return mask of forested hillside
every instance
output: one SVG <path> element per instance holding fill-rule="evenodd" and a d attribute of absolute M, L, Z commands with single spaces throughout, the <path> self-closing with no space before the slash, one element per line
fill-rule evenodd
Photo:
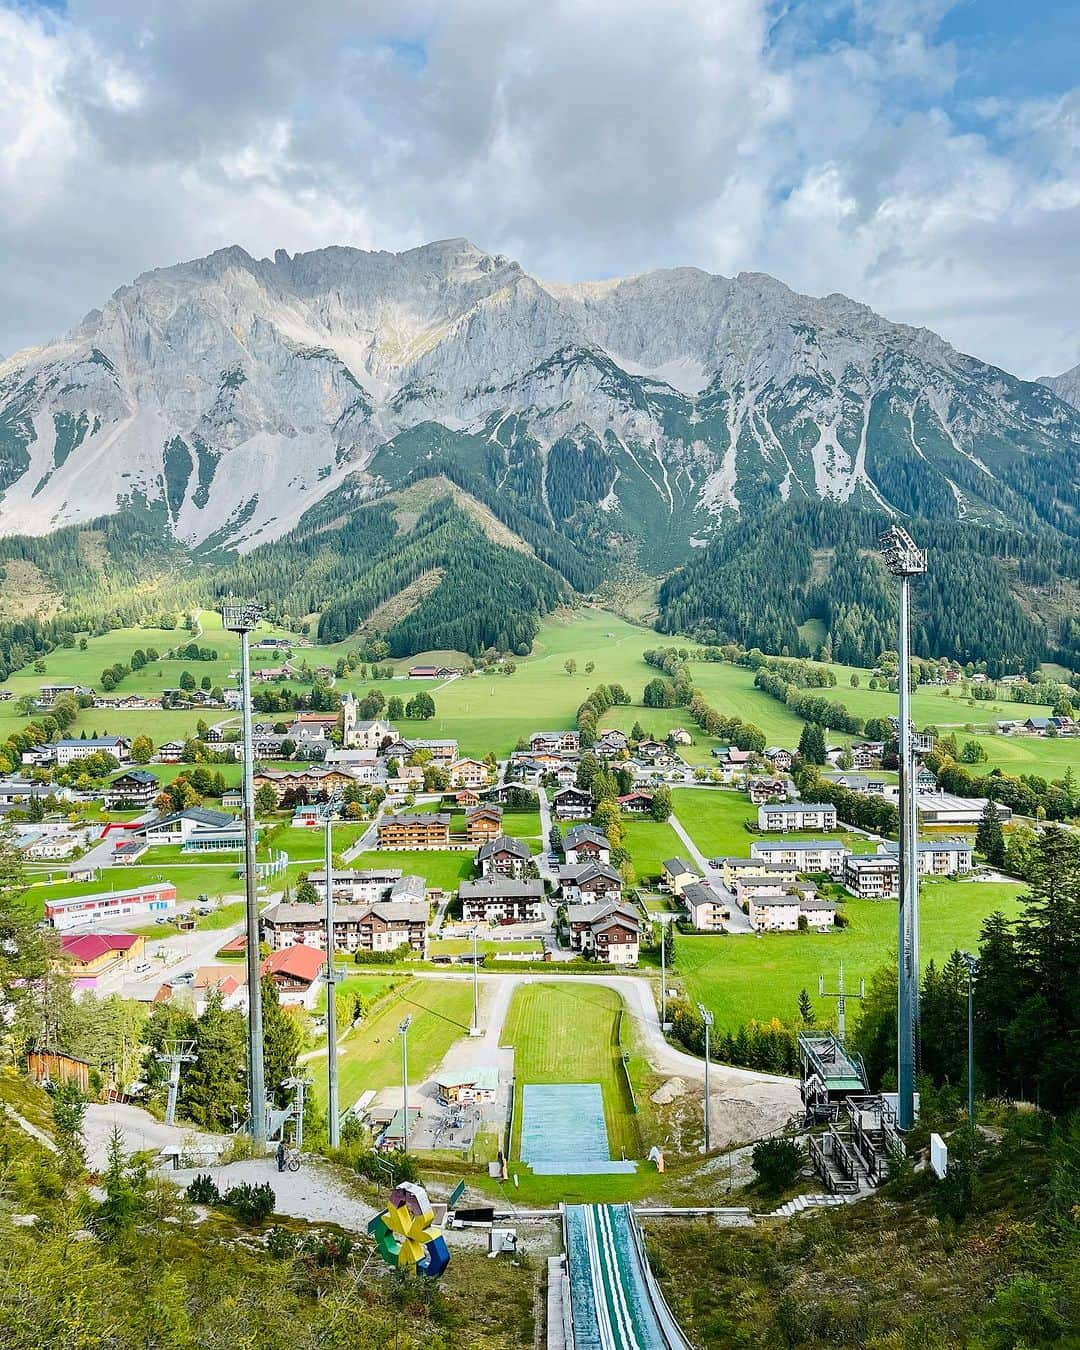
<path fill-rule="evenodd" d="M 827 503 L 805 503 L 777 508 L 763 517 L 742 519 L 661 586 L 659 629 L 666 632 L 688 632 L 707 642 L 736 641 L 774 653 L 815 655 L 824 647 L 833 660 L 871 666 L 881 651 L 895 645 L 896 587 L 877 557 L 877 540 L 890 519 L 882 513 L 852 510 Z M 912 534 L 931 554 L 928 575 L 914 584 L 914 652 L 986 663 L 991 675 L 1032 668 L 1051 654 L 1068 663 L 1080 653 L 1076 625 L 1066 620 L 1051 630 L 1032 613 L 1031 597 L 1080 574 L 1080 549 L 1075 542 L 1045 531 L 1033 534 L 949 522 L 917 520 L 911 523 Z M 823 625 L 825 639 L 810 640 L 798 628 L 812 619 Z"/>

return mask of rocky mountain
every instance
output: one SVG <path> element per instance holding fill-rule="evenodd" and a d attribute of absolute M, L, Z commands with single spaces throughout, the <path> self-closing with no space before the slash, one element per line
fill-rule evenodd
<path fill-rule="evenodd" d="M 257 261 L 238 246 L 138 277 L 61 340 L 15 354 L 0 366 L 0 532 L 40 534 L 129 507 L 164 512 L 173 535 L 192 546 L 249 548 L 289 532 L 313 505 L 340 487 L 356 503 L 428 475 L 443 472 L 501 515 L 529 523 L 536 553 L 569 539 L 594 556 L 625 550 L 647 568 L 664 571 L 710 540 L 724 522 L 777 502 L 825 500 L 936 518 L 1076 532 L 1080 412 L 1042 384 L 1026 382 L 958 352 L 931 332 L 889 322 L 845 296 L 806 297 L 763 274 L 718 277 L 687 267 L 595 283 L 551 284 L 458 238 L 395 254 L 336 247 Z"/>
<path fill-rule="evenodd" d="M 1039 382 L 1054 392 L 1059 398 L 1075 407 L 1080 408 L 1080 364 L 1057 376 L 1048 376 L 1040 377 Z"/>

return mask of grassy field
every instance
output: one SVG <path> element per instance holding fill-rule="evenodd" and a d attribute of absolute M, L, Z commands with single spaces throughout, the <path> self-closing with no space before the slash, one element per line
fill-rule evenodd
<path fill-rule="evenodd" d="M 823 975 L 833 988 L 841 960 L 848 988 L 857 987 L 859 978 L 868 980 L 877 967 L 896 955 L 896 902 L 849 899 L 844 906 L 851 923 L 847 930 L 834 929 L 825 934 L 801 933 L 748 936 L 677 936 L 672 983 L 693 1000 L 703 1002 L 714 1013 L 720 1028 L 734 1027 L 749 1019 L 792 1018 L 797 1014 L 799 991 L 806 987 L 821 1021 L 834 1017 L 833 1000 L 817 1000 L 818 975 Z M 939 963 L 955 948 L 974 947 L 983 918 L 998 909 L 1011 916 L 1018 911 L 1017 897 L 1023 889 L 1020 883 L 925 882 L 920 890 L 921 956 L 923 965 L 932 958 Z"/>
<path fill-rule="evenodd" d="M 615 990 L 596 985 L 556 983 L 521 986 L 514 993 L 504 1030 L 504 1040 L 515 1049 L 515 1124 L 510 1156 L 519 1157 L 522 1090 L 524 1085 L 596 1082 L 601 1084 L 611 1157 L 641 1158 L 643 1152 L 641 1118 L 634 1114 L 623 1082 L 616 1042 L 616 1018 L 623 1005 L 621 995 Z M 561 1178 L 565 1185 L 574 1185 L 578 1178 Z M 624 1017 L 625 1035 L 630 1033 L 631 1021 Z"/>
<path fill-rule="evenodd" d="M 958 742 L 962 745 L 966 739 L 975 739 L 987 753 L 987 762 L 974 767 L 974 772 L 979 773 L 996 767 L 1009 775 L 1034 774 L 1051 780 L 1063 778 L 1069 768 L 1080 779 L 1080 737 L 1066 738 L 1017 737 L 1013 736 L 989 735 L 966 736 L 958 734 Z"/>
<path fill-rule="evenodd" d="M 775 837 L 760 835 L 745 828 L 746 822 L 757 823 L 757 809 L 742 792 L 726 789 L 694 788 L 680 788 L 673 793 L 674 814 L 698 847 L 709 858 L 720 856 L 749 856 L 750 846 L 755 840 Z M 865 837 L 846 833 L 842 830 L 830 832 L 829 837 L 842 839 L 857 852 L 867 848 Z M 818 834 L 793 833 L 784 837 L 795 839 L 822 836 Z"/>
<path fill-rule="evenodd" d="M 182 903 L 194 900 L 200 894 L 206 894 L 212 903 L 224 896 L 237 896 L 243 894 L 243 882 L 237 875 L 237 865 L 235 861 L 228 865 L 219 863 L 169 864 L 165 866 L 128 865 L 102 869 L 97 880 L 83 883 L 60 881 L 49 883 L 43 873 L 28 873 L 29 886 L 20 901 L 38 918 L 44 913 L 44 900 L 75 897 L 113 890 L 127 889 L 160 881 L 171 881 L 176 887 L 178 901 Z"/>
<path fill-rule="evenodd" d="M 423 876 L 429 888 L 441 888 L 445 890 L 456 890 L 461 880 L 471 878 L 474 873 L 474 854 L 471 850 L 449 851 L 421 850 L 409 851 L 375 850 L 357 855 L 349 864 L 350 869 L 379 868 L 400 868 L 404 873 Z"/>
<path fill-rule="evenodd" d="M 470 981 L 408 980 L 399 985 L 373 1014 L 345 1037 L 338 1057 L 341 1107 L 351 1105 L 366 1089 L 378 1090 L 401 1082 L 401 1045 L 397 1027 L 406 1015 L 413 1017 L 408 1036 L 409 1081 L 415 1085 L 430 1076 L 454 1041 L 468 1033 L 472 1009 L 472 987 Z M 308 1061 L 320 1101 L 325 1105 L 325 1053 Z"/>
<path fill-rule="evenodd" d="M 491 940 L 487 941 L 477 940 L 477 954 L 481 957 L 489 954 L 536 953 L 543 951 L 544 945 L 539 939 L 523 939 L 502 941 Z M 429 944 L 429 952 L 430 956 L 447 955 L 463 955 L 472 953 L 472 940 L 465 938 L 432 939 Z"/>
<path fill-rule="evenodd" d="M 635 870 L 639 879 L 659 877 L 662 862 L 685 851 L 684 846 L 670 823 L 627 817 L 622 822 L 625 846 L 631 855 Z"/>
<path fill-rule="evenodd" d="M 343 979 L 339 972 L 336 988 L 338 994 L 350 997 L 375 998 L 391 990 L 405 978 L 399 973 L 384 975 L 346 975 Z M 325 1015 L 326 1009 L 326 987 L 322 984 L 315 1010 Z M 339 1034 L 344 1030 L 339 1026 Z"/>

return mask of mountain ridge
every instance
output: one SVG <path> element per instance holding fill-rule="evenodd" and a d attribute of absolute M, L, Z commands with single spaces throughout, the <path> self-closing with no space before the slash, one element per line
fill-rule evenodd
<path fill-rule="evenodd" d="M 784 501 L 827 499 L 890 512 L 1075 533 L 1080 507 L 1070 458 L 1080 446 L 1080 412 L 1042 383 L 1026 382 L 954 349 L 931 330 L 893 323 L 846 295 L 803 296 L 763 272 L 728 278 L 683 266 L 597 282 L 558 283 L 534 278 L 515 261 L 454 237 L 396 253 L 339 246 L 257 260 L 239 245 L 139 275 L 57 341 L 17 353 L 0 364 L 0 533 L 42 533 L 121 510 L 165 504 L 170 530 L 187 545 L 249 549 L 293 529 L 311 506 L 348 480 L 370 499 L 392 490 L 438 453 L 450 455 L 557 531 L 591 535 L 603 546 L 636 549 L 646 570 L 662 572 L 688 558 L 738 515 Z"/>

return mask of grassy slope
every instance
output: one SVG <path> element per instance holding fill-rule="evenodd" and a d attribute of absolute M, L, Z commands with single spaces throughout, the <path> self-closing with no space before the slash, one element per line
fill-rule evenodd
<path fill-rule="evenodd" d="M 674 813 L 687 832 L 707 858 L 718 856 L 750 856 L 750 846 L 755 840 L 776 837 L 759 835 L 746 830 L 746 822 L 757 824 L 757 809 L 743 792 L 727 789 L 681 788 L 672 794 Z M 858 852 L 868 847 L 865 837 L 846 834 L 843 830 L 830 832 L 828 837 L 845 839 Z M 794 833 L 784 837 L 793 839 L 822 837 L 819 831 L 815 834 Z"/>
<path fill-rule="evenodd" d="M 370 1017 L 345 1037 L 339 1056 L 340 1096 L 343 1107 L 355 1101 L 365 1089 L 378 1090 L 401 1082 L 401 1042 L 396 1028 L 407 1014 L 413 1016 L 408 1036 L 409 1080 L 414 1085 L 431 1075 L 453 1042 L 468 1033 L 472 1007 L 472 985 L 467 981 L 429 981 L 407 980 L 397 987 Z M 325 1104 L 325 1054 L 321 1054 L 308 1062 L 320 1100 Z"/>
<path fill-rule="evenodd" d="M 747 1019 L 791 1018 L 796 1015 L 800 989 L 807 988 L 822 1021 L 835 1015 L 833 1001 L 816 999 L 819 974 L 834 988 L 839 963 L 843 961 L 847 988 L 857 988 L 859 978 L 867 978 L 896 951 L 896 902 L 848 899 L 845 906 L 851 927 L 821 935 L 811 933 L 771 934 L 761 937 L 677 936 L 673 983 L 694 1000 L 701 1000 L 714 1012 L 720 1027 L 735 1027 Z M 1009 915 L 1017 913 L 1020 884 L 940 881 L 925 883 L 921 889 L 921 956 L 924 966 L 931 957 L 940 963 L 956 947 L 972 947 L 983 919 L 997 908 Z"/>

